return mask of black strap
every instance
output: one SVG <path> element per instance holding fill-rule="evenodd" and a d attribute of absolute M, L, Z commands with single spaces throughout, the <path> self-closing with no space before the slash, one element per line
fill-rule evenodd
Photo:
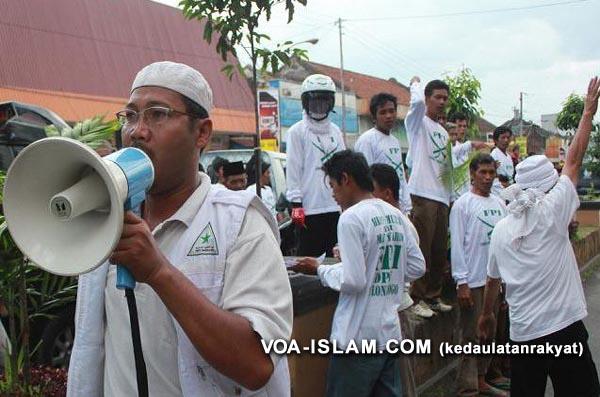
<path fill-rule="evenodd" d="M 127 300 L 128 307 L 131 326 L 133 347 L 135 361 L 136 375 L 137 380 L 138 396 L 143 397 L 148 397 L 148 384 L 146 368 L 141 345 L 140 331 L 136 301 L 133 289 L 126 288 L 125 293 Z"/>

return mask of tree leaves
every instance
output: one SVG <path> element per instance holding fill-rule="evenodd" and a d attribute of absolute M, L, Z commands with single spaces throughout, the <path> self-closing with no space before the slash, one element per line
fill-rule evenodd
<path fill-rule="evenodd" d="M 564 131 L 569 131 L 571 135 L 577 128 L 583 113 L 584 107 L 584 98 L 576 94 L 572 93 L 566 99 L 563 103 L 563 106 L 561 110 L 557 115 L 556 123 L 556 127 Z"/>
<path fill-rule="evenodd" d="M 75 139 L 95 149 L 103 145 L 106 141 L 111 139 L 115 132 L 119 130 L 120 126 L 119 122 L 115 119 L 104 123 L 104 116 L 99 115 L 76 123 L 74 127 L 66 127 L 59 131 L 54 125 L 47 126 L 45 130 L 48 137 L 61 136 Z"/>
<path fill-rule="evenodd" d="M 468 130 L 467 132 L 469 137 L 473 137 L 478 134 L 477 119 L 485 114 L 479 105 L 481 86 L 480 82 L 474 75 L 471 70 L 465 67 L 461 71 L 454 75 L 447 74 L 443 80 L 450 86 L 450 93 L 448 103 L 448 115 L 450 116 L 455 113 L 463 113 L 469 120 Z"/>
<path fill-rule="evenodd" d="M 307 51 L 295 47 L 291 41 L 276 45 L 274 50 L 269 49 L 265 44 L 271 41 L 270 35 L 258 32 L 260 17 L 270 20 L 273 8 L 281 0 L 182 0 L 178 3 L 187 19 L 195 19 L 204 23 L 203 34 L 203 40 L 210 44 L 215 33 L 219 35 L 215 48 L 223 61 L 228 61 L 228 55 L 237 56 L 236 48 L 254 49 L 254 53 L 249 56 L 258 63 L 257 68 L 263 71 L 269 70 L 273 73 L 279 71 L 282 65 L 290 65 L 292 57 L 307 59 Z M 288 23 L 292 21 L 295 10 L 295 3 L 306 5 L 308 0 L 285 0 L 285 7 L 287 11 Z M 231 79 L 235 72 L 235 68 L 228 63 L 221 70 Z"/>

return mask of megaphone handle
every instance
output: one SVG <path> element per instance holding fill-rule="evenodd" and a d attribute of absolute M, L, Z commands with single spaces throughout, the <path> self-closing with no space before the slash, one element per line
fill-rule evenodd
<path fill-rule="evenodd" d="M 121 265 L 117 265 L 117 280 L 116 284 L 117 288 L 122 290 L 125 289 L 135 289 L 136 282 L 133 276 L 129 270 L 125 266 Z"/>
<path fill-rule="evenodd" d="M 116 287 L 121 290 L 128 289 L 135 289 L 136 281 L 131 273 L 125 266 L 121 265 L 117 265 L 117 274 Z M 141 213 L 141 205 L 139 204 L 132 208 L 131 207 L 131 201 L 128 200 L 125 206 L 125 210 L 132 210 L 138 217 Z"/>

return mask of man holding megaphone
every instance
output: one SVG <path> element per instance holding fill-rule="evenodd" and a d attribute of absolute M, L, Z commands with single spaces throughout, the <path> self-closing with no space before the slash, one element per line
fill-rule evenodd
<path fill-rule="evenodd" d="M 141 149 L 151 160 L 154 167 L 154 181 L 141 208 L 141 217 L 128 210 L 125 214 L 122 235 L 110 257 L 110 263 L 126 266 L 138 283 L 135 288 L 142 346 L 147 372 L 149 394 L 153 396 L 201 396 L 251 394 L 248 390 L 255 390 L 257 395 L 286 396 L 291 392 L 286 357 L 264 354 L 260 340 L 290 339 L 292 323 L 292 295 L 279 247 L 277 228 L 273 218 L 258 198 L 251 193 L 212 189 L 209 177 L 197 171 L 200 153 L 210 140 L 213 125 L 209 116 L 212 105 L 212 91 L 202 74 L 187 65 L 170 62 L 157 62 L 144 67 L 134 79 L 127 107 L 117 114 L 123 124 L 122 139 L 124 145 Z M 80 277 L 77 302 L 76 332 L 69 370 L 68 396 L 129 396 L 137 394 L 136 378 L 126 302 L 121 291 L 115 287 L 116 267 L 106 263 Z"/>

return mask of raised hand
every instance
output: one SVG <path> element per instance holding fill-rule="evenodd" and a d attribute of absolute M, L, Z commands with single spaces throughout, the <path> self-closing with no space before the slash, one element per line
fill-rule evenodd
<path fill-rule="evenodd" d="M 600 95 L 600 79 L 597 77 L 595 77 L 590 80 L 587 93 L 584 103 L 584 113 L 588 113 L 593 116 L 597 111 L 598 107 L 598 103 Z"/>

